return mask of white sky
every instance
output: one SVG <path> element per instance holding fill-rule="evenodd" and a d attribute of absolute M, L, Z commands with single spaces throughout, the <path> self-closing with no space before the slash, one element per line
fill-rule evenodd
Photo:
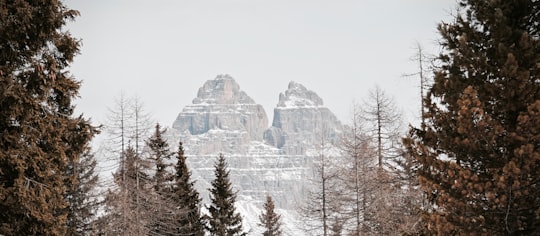
<path fill-rule="evenodd" d="M 402 78 L 402 75 L 417 72 L 417 64 L 411 60 L 415 53 L 416 42 L 420 43 L 428 53 L 437 53 L 440 49 L 437 43 L 439 36 L 436 28 L 438 23 L 452 20 L 451 12 L 455 12 L 456 0 L 190 0 L 145 0 L 103 0 L 81 1 L 67 0 L 66 6 L 80 11 L 81 15 L 68 28 L 75 37 L 83 39 L 81 55 L 77 56 L 71 70 L 76 78 L 83 81 L 76 111 L 92 118 L 95 123 L 104 122 L 108 109 L 123 90 L 127 96 L 136 95 L 144 102 L 145 109 L 162 125 L 171 126 L 178 113 L 195 98 L 199 87 L 207 80 L 213 79 L 219 74 L 231 74 L 245 92 L 266 109 L 270 126 L 279 93 L 285 91 L 290 80 L 301 83 L 321 96 L 327 106 L 344 122 L 349 122 L 352 100 L 361 101 L 376 84 L 393 96 L 398 106 L 402 108 L 408 123 L 419 117 L 418 78 Z"/>

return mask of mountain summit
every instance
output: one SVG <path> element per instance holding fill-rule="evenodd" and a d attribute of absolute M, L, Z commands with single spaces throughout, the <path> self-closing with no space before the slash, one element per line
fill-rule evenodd
<path fill-rule="evenodd" d="M 236 82 L 231 76 L 227 74 L 219 75 L 213 80 L 206 81 L 202 87 L 198 91 L 197 98 L 193 99 L 193 104 L 199 104 L 203 103 L 214 104 L 255 104 L 254 100 L 250 97 L 243 91 L 240 90 L 240 86 Z"/>
<path fill-rule="evenodd" d="M 321 144 L 321 140 L 329 143 L 336 144 L 339 140 L 343 128 L 340 122 L 332 112 L 327 108 L 323 106 L 323 100 L 314 92 L 308 89 L 304 86 L 295 82 L 290 82 L 287 89 L 284 93 L 280 93 L 278 105 L 274 110 L 273 122 L 271 127 L 264 132 L 264 139 L 266 143 L 281 149 L 284 153 L 298 155 L 303 155 L 310 149 Z"/>
<path fill-rule="evenodd" d="M 268 195 L 272 196 L 277 208 L 283 213 L 284 231 L 288 235 L 301 235 L 296 211 L 299 203 L 304 202 L 310 187 L 306 180 L 314 177 L 314 164 L 323 150 L 326 156 L 335 158 L 340 155 L 336 147 L 342 132 L 342 125 L 332 112 L 323 105 L 323 100 L 314 92 L 295 82 L 290 82 L 286 91 L 280 93 L 278 103 L 274 110 L 273 125 L 269 127 L 265 110 L 245 93 L 230 75 L 218 75 L 215 79 L 206 81 L 199 90 L 192 104 L 183 108 L 167 135 L 171 147 L 176 147 L 179 141 L 183 142 L 193 178 L 197 179 L 196 187 L 207 204 L 209 200 L 206 193 L 214 176 L 212 167 L 219 153 L 223 153 L 229 165 L 231 182 L 238 193 L 237 208 L 243 216 L 245 229 L 253 229 L 254 234 L 259 233 L 258 216 Z M 321 139 L 326 145 L 322 151 Z"/>
<path fill-rule="evenodd" d="M 312 91 L 307 89 L 301 84 L 291 81 L 288 86 L 288 89 L 284 93 L 280 93 L 279 98 L 278 107 L 315 107 L 323 105 L 323 101 L 316 93 Z"/>
<path fill-rule="evenodd" d="M 263 131 L 268 128 L 268 119 L 265 111 L 262 105 L 256 104 L 253 99 L 245 93 L 231 76 L 227 75 L 219 75 L 213 80 L 207 80 L 199 90 L 197 96 L 193 101 L 193 104 L 187 106 L 182 110 L 173 124 L 173 128 L 182 132 L 189 132 L 190 135 L 201 135 L 206 134 L 205 138 L 214 140 L 212 145 L 208 145 L 204 146 L 196 145 L 202 152 L 207 153 L 235 151 L 240 147 L 245 147 L 250 140 L 262 140 Z M 239 147 L 232 147 L 233 143 Z"/>

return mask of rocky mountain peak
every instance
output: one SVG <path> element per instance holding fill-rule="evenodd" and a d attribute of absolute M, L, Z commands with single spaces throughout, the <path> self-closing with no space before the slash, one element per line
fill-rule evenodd
<path fill-rule="evenodd" d="M 288 84 L 288 89 L 284 93 L 280 93 L 279 97 L 279 101 L 277 107 L 286 107 L 290 108 L 295 107 L 317 107 L 323 105 L 323 101 L 316 93 L 312 91 L 307 89 L 306 87 L 299 83 L 292 81 Z"/>
<path fill-rule="evenodd" d="M 250 141 L 262 140 L 263 133 L 268 126 L 268 119 L 265 110 L 244 92 L 232 77 L 228 75 L 218 75 L 215 79 L 206 81 L 198 91 L 197 97 L 193 100 L 193 104 L 187 106 L 182 110 L 173 124 L 173 128 L 181 132 L 198 137 L 193 139 L 206 140 L 212 145 L 200 145 L 196 143 L 190 143 L 186 140 L 186 145 L 197 149 L 198 154 L 206 153 L 225 152 L 232 151 L 241 152 L 241 148 L 247 149 Z"/>
<path fill-rule="evenodd" d="M 333 144 L 337 143 L 342 129 L 341 123 L 329 109 L 323 106 L 323 101 L 315 92 L 308 89 L 301 84 L 293 81 L 289 83 L 287 90 L 279 95 L 279 101 L 277 106 L 274 110 L 274 114 L 272 126 L 264 132 L 264 141 L 268 144 L 278 148 L 285 153 L 297 155 L 305 155 L 306 151 L 320 144 L 321 136 L 328 142 Z"/>
<path fill-rule="evenodd" d="M 341 155 L 336 146 L 342 136 L 342 125 L 328 108 L 324 107 L 322 99 L 314 92 L 295 82 L 290 82 L 286 90 L 279 95 L 279 105 L 275 107 L 272 126 L 269 128 L 266 113 L 261 105 L 257 104 L 243 92 L 233 78 L 228 75 L 219 75 L 214 79 L 206 81 L 191 104 L 184 107 L 173 124 L 173 129 L 166 134 L 173 151 L 179 141 L 183 142 L 189 165 L 192 171 L 192 177 L 196 180 L 196 188 L 202 192 L 207 190 L 215 177 L 212 166 L 219 153 L 224 153 L 229 164 L 231 181 L 238 192 L 238 200 L 236 205 L 246 219 L 245 223 L 257 234 L 257 225 L 258 213 L 262 211 L 261 207 L 267 195 L 272 195 L 277 207 L 282 210 L 285 227 L 291 232 L 301 232 L 297 222 L 296 206 L 308 197 L 310 185 L 306 183 L 306 179 L 312 178 L 314 173 L 313 163 L 320 154 L 321 140 L 325 142 L 324 155 L 334 157 Z M 208 195 L 202 195 L 205 204 L 209 202 Z M 289 235 L 300 235 L 297 233 L 289 233 Z"/>
<path fill-rule="evenodd" d="M 255 104 L 254 100 L 245 93 L 244 91 L 240 90 L 240 86 L 236 82 L 230 75 L 226 74 L 221 74 L 223 75 L 218 75 L 215 79 L 206 81 L 204 85 L 198 90 L 197 97 L 193 100 L 193 104 L 199 104 L 203 103 L 212 104 Z"/>

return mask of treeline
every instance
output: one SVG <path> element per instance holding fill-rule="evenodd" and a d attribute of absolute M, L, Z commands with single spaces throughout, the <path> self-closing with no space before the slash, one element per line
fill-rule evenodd
<path fill-rule="evenodd" d="M 243 233 L 241 217 L 236 211 L 234 206 L 236 195 L 232 188 L 224 155 L 218 157 L 214 166 L 216 179 L 212 183 L 212 188 L 210 189 L 211 203 L 207 209 L 210 214 L 206 215 L 201 214 L 201 199 L 191 179 L 191 174 L 186 163 L 183 146 L 180 142 L 176 151 L 172 152 L 163 137 L 164 131 L 158 123 L 151 137 L 145 140 L 144 146 L 139 147 L 141 151 L 137 152 L 135 147 L 128 141 L 125 145 L 125 150 L 118 153 L 120 162 L 119 168 L 113 175 L 114 185 L 107 191 L 101 216 L 95 220 L 95 234 L 112 235 L 203 235 L 207 232 L 213 235 L 239 235 Z M 134 137 L 132 133 L 125 130 L 121 132 L 130 137 Z M 145 129 L 140 125 L 137 130 Z M 126 119 L 124 123 L 129 123 Z"/>
<path fill-rule="evenodd" d="M 105 196 L 99 209 L 101 213 L 99 217 L 92 218 L 94 228 L 91 234 L 114 235 L 206 235 L 245 235 L 242 225 L 242 217 L 235 209 L 236 195 L 229 177 L 228 165 L 224 155 L 218 155 L 215 164 L 215 179 L 211 182 L 209 206 L 204 207 L 197 191 L 186 161 L 183 144 L 179 141 L 177 149 L 173 152 L 164 136 L 166 130 L 156 123 L 154 132 L 149 135 L 151 128 L 150 115 L 145 112 L 141 101 L 136 97 L 127 97 L 122 93 L 116 100 L 113 107 L 109 109 L 108 125 L 104 127 L 108 138 L 104 142 L 102 153 L 105 158 L 111 158 L 116 169 L 113 174 L 112 182 L 102 181 L 107 191 L 100 194 Z M 275 213 L 272 199 L 269 195 L 264 210 L 261 214 L 260 225 L 272 236 L 281 231 L 280 216 Z M 203 206 L 209 214 L 202 214 Z"/>

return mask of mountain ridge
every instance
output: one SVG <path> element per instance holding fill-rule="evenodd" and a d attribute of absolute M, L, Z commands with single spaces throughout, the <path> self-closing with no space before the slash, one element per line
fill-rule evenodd
<path fill-rule="evenodd" d="M 272 196 L 278 209 L 284 214 L 286 235 L 298 235 L 302 233 L 298 226 L 299 220 L 296 210 L 298 204 L 302 203 L 310 187 L 305 181 L 314 175 L 314 159 L 321 150 L 321 140 L 326 142 L 324 148 L 330 150 L 327 155 L 340 155 L 337 146 L 344 126 L 324 104 L 322 98 L 301 84 L 291 81 L 284 92 L 280 93 L 278 103 L 274 110 L 273 124 L 269 126 L 265 110 L 243 91 L 230 75 L 218 75 L 215 79 L 206 81 L 199 90 L 196 98 L 179 113 L 167 137 L 171 147 L 175 148 L 179 141 L 183 141 L 188 164 L 196 181 L 196 188 L 200 192 L 204 202 L 208 203 L 207 189 L 210 187 L 209 183 L 214 179 L 213 164 L 220 152 L 228 159 L 231 181 L 238 192 L 237 205 L 244 217 L 244 223 L 247 228 L 257 231 L 258 215 L 262 210 L 262 206 L 267 194 Z"/>

